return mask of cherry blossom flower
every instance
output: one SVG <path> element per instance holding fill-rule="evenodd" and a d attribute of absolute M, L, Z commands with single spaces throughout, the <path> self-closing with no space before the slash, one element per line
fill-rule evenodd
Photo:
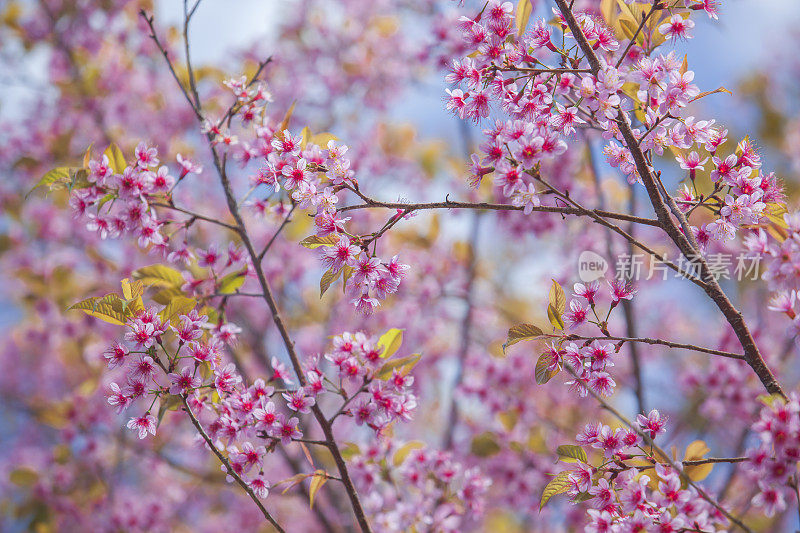
<path fill-rule="evenodd" d="M 195 371 L 190 366 L 186 366 L 181 369 L 180 373 L 169 373 L 168 377 L 171 383 L 169 390 L 169 393 L 175 395 L 182 394 L 186 394 L 190 392 L 201 385 L 202 381 L 200 377 L 195 375 Z"/>
<path fill-rule="evenodd" d="M 148 413 L 140 417 L 134 417 L 129 420 L 127 424 L 127 428 L 136 431 L 139 439 L 143 439 L 147 436 L 148 432 L 155 436 L 156 432 L 157 421 L 155 417 Z"/>

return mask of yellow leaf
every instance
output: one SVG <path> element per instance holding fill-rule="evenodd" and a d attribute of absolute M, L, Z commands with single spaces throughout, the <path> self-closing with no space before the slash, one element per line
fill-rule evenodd
<path fill-rule="evenodd" d="M 307 126 L 302 129 L 301 134 L 301 146 L 304 150 L 305 149 L 311 136 L 311 132 L 309 128 Z"/>
<path fill-rule="evenodd" d="M 320 280 L 320 298 L 322 298 L 324 294 L 333 282 L 335 282 L 342 274 L 344 270 L 343 268 L 336 271 L 331 268 L 326 271 L 322 276 Z"/>
<path fill-rule="evenodd" d="M 305 238 L 299 243 L 305 247 L 310 249 L 314 249 L 323 246 L 332 246 L 338 243 L 339 239 L 339 236 L 335 234 L 331 234 L 324 237 L 320 237 L 316 235 L 312 235 Z"/>
<path fill-rule="evenodd" d="M 416 449 L 421 449 L 426 446 L 424 442 L 414 440 L 407 443 L 398 449 L 395 453 L 392 460 L 394 466 L 400 466 L 406 459 L 411 452 Z"/>
<path fill-rule="evenodd" d="M 83 160 L 83 166 L 84 168 L 88 168 L 88 164 L 89 162 L 92 158 L 92 150 L 93 144 L 90 144 L 86 152 L 85 153 Z"/>
<path fill-rule="evenodd" d="M 115 174 L 122 174 L 127 165 L 124 155 L 119 147 L 112 142 L 104 152 L 104 153 L 108 158 L 112 168 Z"/>
<path fill-rule="evenodd" d="M 520 36 L 524 33 L 533 10 L 532 4 L 530 0 L 519 0 L 516 9 L 515 20 L 517 31 L 517 35 Z"/>
<path fill-rule="evenodd" d="M 121 282 L 123 297 L 128 300 L 132 300 L 133 299 L 141 296 L 144 292 L 144 285 L 140 280 L 136 280 L 132 281 L 128 278 L 124 278 Z"/>
<path fill-rule="evenodd" d="M 340 447 L 340 451 L 342 456 L 346 461 L 362 453 L 358 445 L 352 442 L 345 442 L 343 446 Z"/>
<path fill-rule="evenodd" d="M 247 268 L 227 275 L 220 279 L 217 291 L 221 294 L 232 294 L 242 286 L 245 283 Z"/>
<path fill-rule="evenodd" d="M 534 339 L 544 334 L 541 329 L 534 325 L 530 324 L 520 324 L 513 326 L 509 329 L 506 343 L 503 346 L 503 350 L 512 345 L 520 341 Z"/>
<path fill-rule="evenodd" d="M 45 186 L 52 190 L 66 187 L 72 180 L 71 175 L 74 170 L 68 167 L 58 167 L 47 172 L 25 196 L 26 200 L 37 188 Z"/>
<path fill-rule="evenodd" d="M 540 502 L 540 512 L 552 496 L 566 492 L 570 489 L 571 484 L 568 479 L 569 475 L 569 471 L 563 471 L 558 474 L 545 486 Z"/>
<path fill-rule="evenodd" d="M 393 375 L 393 371 L 396 369 L 404 376 L 408 374 L 418 362 L 422 355 L 418 353 L 409 356 L 389 361 L 376 373 L 376 378 L 384 381 L 389 379 Z"/>
<path fill-rule="evenodd" d="M 554 310 L 560 314 L 564 314 L 566 303 L 566 299 L 564 291 L 560 284 L 554 280 L 552 280 L 552 284 L 549 295 L 549 304 L 553 306 Z"/>
<path fill-rule="evenodd" d="M 560 371 L 560 367 L 556 367 L 554 370 L 550 370 L 553 359 L 550 353 L 546 352 L 539 357 L 535 366 L 535 379 L 538 385 L 545 384 Z"/>
<path fill-rule="evenodd" d="M 179 271 L 167 266 L 159 264 L 155 264 L 149 266 L 143 267 L 133 272 L 133 277 L 141 280 L 144 285 L 151 286 L 173 287 L 179 289 L 185 282 L 183 276 Z"/>
<path fill-rule="evenodd" d="M 96 297 L 88 298 L 69 307 L 67 310 L 75 309 L 80 310 L 89 315 L 109 323 L 116 325 L 124 325 L 133 314 L 127 302 L 114 293 L 110 293 L 100 298 Z"/>
<path fill-rule="evenodd" d="M 560 445 L 557 449 L 557 453 L 561 461 L 568 462 L 581 462 L 585 464 L 589 462 L 585 451 L 580 446 L 574 445 Z"/>
<path fill-rule="evenodd" d="M 326 147 L 328 142 L 332 140 L 338 141 L 337 137 L 331 133 L 327 132 L 323 132 L 321 133 L 317 133 L 310 137 L 309 142 L 318 146 L 322 147 Z"/>
<path fill-rule="evenodd" d="M 294 110 L 295 108 L 296 102 L 293 102 L 287 111 L 282 121 L 276 131 L 275 136 L 281 139 L 283 135 L 283 131 L 287 129 Z"/>
<path fill-rule="evenodd" d="M 711 451 L 703 440 L 696 440 L 688 445 L 684 457 L 683 461 L 692 461 L 704 459 L 704 456 Z M 713 468 L 713 463 L 698 465 L 688 465 L 684 467 L 684 473 L 693 481 L 701 481 L 709 475 Z"/>
<path fill-rule="evenodd" d="M 380 355 L 381 358 L 389 358 L 399 349 L 402 343 L 403 329 L 392 328 L 382 335 L 379 339 L 377 345 L 383 347 L 383 350 Z"/>
<path fill-rule="evenodd" d="M 283 484 L 289 484 L 281 493 L 284 494 L 293 487 L 305 479 L 314 475 L 316 475 L 312 473 L 300 473 L 275 483 L 273 486 L 274 488 Z"/>
<path fill-rule="evenodd" d="M 166 321 L 169 320 L 171 321 L 177 318 L 178 316 L 186 314 L 196 307 L 198 301 L 184 296 L 177 296 L 171 300 L 163 310 L 159 314 L 162 320 Z"/>
<path fill-rule="evenodd" d="M 723 92 L 733 96 L 733 94 L 731 91 L 721 86 L 721 87 L 711 91 L 705 91 L 699 94 L 690 101 L 691 102 L 698 100 L 710 95 Z"/>
<path fill-rule="evenodd" d="M 496 439 L 495 435 L 491 431 L 487 431 L 476 436 L 472 440 L 470 450 L 472 454 L 478 457 L 488 457 L 496 454 L 500 452 L 501 448 Z"/>
<path fill-rule="evenodd" d="M 29 487 L 33 485 L 38 481 L 39 477 L 38 473 L 33 469 L 26 467 L 20 467 L 13 470 L 9 473 L 9 481 L 14 484 L 23 487 Z"/>
<path fill-rule="evenodd" d="M 503 426 L 507 431 L 512 431 L 516 425 L 519 418 L 519 411 L 513 408 L 513 410 L 502 412 L 497 415 L 499 420 Z"/>
<path fill-rule="evenodd" d="M 564 330 L 564 323 L 561 314 L 556 311 L 552 305 L 548 305 L 547 312 L 548 318 L 555 329 Z"/>
<path fill-rule="evenodd" d="M 312 479 L 309 491 L 309 503 L 311 508 L 313 508 L 314 500 L 317 493 L 322 486 L 326 483 L 327 479 L 327 473 L 322 470 L 317 470 L 314 475 Z"/>

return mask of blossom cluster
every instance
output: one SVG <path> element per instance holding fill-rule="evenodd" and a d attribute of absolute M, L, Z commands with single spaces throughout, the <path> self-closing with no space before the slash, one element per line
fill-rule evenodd
<path fill-rule="evenodd" d="M 257 115 L 250 107 L 250 102 L 264 100 L 260 95 L 264 90 L 261 84 L 248 85 L 244 78 L 226 83 L 239 101 L 249 103 L 243 109 L 235 111 L 250 141 L 243 141 L 238 154 L 242 163 L 259 162 L 262 164 L 250 178 L 252 192 L 262 191 L 267 195 L 250 203 L 252 209 L 262 213 L 271 209 L 271 197 L 283 190 L 291 203 L 299 209 L 310 209 L 314 214 L 315 234 L 320 240 L 315 243 L 327 248 L 321 258 L 330 275 L 335 275 L 347 267 L 344 283 L 358 312 L 369 314 L 390 294 L 395 293 L 409 266 L 398 263 L 397 256 L 388 261 L 383 261 L 373 253 L 369 254 L 368 247 L 377 237 L 355 235 L 344 227 L 350 217 L 341 217 L 337 210 L 338 192 L 349 190 L 358 194 L 358 185 L 350 160 L 347 156 L 348 146 L 339 144 L 333 135 L 325 134 L 311 137 L 306 128 L 299 136 L 282 127 L 285 121 L 279 124 L 256 119 Z M 222 122 L 215 126 L 207 121 L 204 129 L 227 148 L 238 144 L 238 139 Z"/>
<path fill-rule="evenodd" d="M 387 440 L 371 443 L 363 452 L 359 450 L 351 459 L 351 473 L 365 493 L 365 506 L 372 516 L 373 523 L 379 531 L 409 531 L 413 530 L 457 532 L 474 516 L 482 514 L 484 506 L 484 496 L 491 483 L 477 468 L 469 468 L 457 461 L 451 453 L 428 448 L 418 441 L 399 445 Z"/>
<path fill-rule="evenodd" d="M 272 98 L 262 83 L 248 84 L 243 78 L 225 83 L 237 99 L 229 112 L 230 118 L 238 117 L 253 139 L 253 143 L 242 142 L 239 158 L 244 165 L 259 160 L 263 163 L 250 178 L 251 190 L 243 200 L 254 194 L 262 197 L 249 201 L 248 205 L 255 213 L 278 212 L 288 219 L 284 201 L 272 198 L 277 194 L 299 209 L 308 209 L 314 213 L 315 235 L 310 247 L 325 247 L 320 259 L 334 280 L 341 274 L 353 305 L 362 313 L 369 314 L 389 295 L 396 292 L 409 267 L 399 262 L 397 255 L 385 262 L 367 248 L 380 237 L 374 234 L 362 236 L 349 232 L 344 225 L 350 217 L 342 218 L 336 208 L 339 199 L 337 192 L 349 190 L 358 194 L 358 185 L 346 154 L 349 147 L 339 144 L 329 133 L 310 139 L 306 129 L 301 135 L 293 134 L 276 122 L 269 122 L 259 110 Z M 111 148 L 98 159 L 89 160 L 86 169 L 78 170 L 87 177 L 73 184 L 70 203 L 77 217 L 86 217 L 88 229 L 98 232 L 101 238 L 116 238 L 125 233 L 133 234 L 142 248 L 159 250 L 172 261 L 189 264 L 198 255 L 200 267 L 214 267 L 220 255 L 215 248 L 193 252 L 184 241 L 170 245 L 170 238 L 178 232 L 164 232 L 168 220 L 159 220 L 156 208 L 181 211 L 172 201 L 173 190 L 187 175 L 201 173 L 203 168 L 178 154 L 177 158 L 182 170 L 177 180 L 160 162 L 156 148 L 140 143 L 135 150 L 136 163 L 121 170 L 122 163 L 110 161 L 116 155 Z M 239 137 L 231 132 L 230 121 L 221 120 L 217 123 L 206 120 L 202 128 L 215 146 L 228 151 L 239 146 Z M 231 243 L 229 266 L 244 259 L 241 252 Z M 177 224 L 187 229 L 195 219 Z M 313 143 L 326 140 L 326 149 Z"/>
<path fill-rule="evenodd" d="M 680 472 L 655 455 L 645 452 L 642 434 L 653 440 L 666 429 L 666 419 L 655 409 L 647 415 L 638 415 L 635 428 L 612 428 L 601 423 L 589 424 L 577 436 L 578 444 L 600 451 L 604 459 L 601 465 L 596 467 L 579 458 L 572 469 L 566 471 L 567 491 L 576 502 L 585 501 L 591 506 L 586 530 L 591 532 L 678 531 L 689 529 L 699 531 L 717 531 L 726 519 L 707 501 L 701 498 L 696 488 L 684 484 Z"/>
<path fill-rule="evenodd" d="M 135 163 L 126 166 L 118 162 L 112 162 L 109 156 L 114 157 L 113 151 L 109 150 L 97 159 L 90 159 L 85 170 L 78 171 L 76 178 L 70 198 L 70 204 L 76 217 L 87 219 L 86 228 L 98 233 L 102 239 L 119 237 L 124 234 L 130 234 L 136 238 L 139 246 L 143 248 L 153 247 L 165 249 L 168 242 L 162 231 L 163 221 L 159 220 L 152 203 L 169 195 L 178 181 L 189 174 L 202 172 L 203 168 L 178 154 L 178 160 L 182 169 L 177 180 L 166 166 L 160 166 L 157 149 L 141 142 L 135 149 Z"/>
<path fill-rule="evenodd" d="M 566 366 L 573 375 L 573 379 L 566 382 L 571 390 L 584 397 L 591 391 L 601 396 L 611 396 L 617 384 L 608 371 L 614 364 L 614 356 L 622 346 L 587 337 L 581 345 L 575 342 L 564 342 L 570 338 L 566 335 L 562 338 L 548 344 L 539 361 L 544 364 L 542 370 L 550 376 L 554 375 Z M 569 323 L 572 329 L 584 324 L 593 324 L 604 336 L 609 337 L 608 327 L 609 319 L 614 308 L 623 300 L 631 300 L 636 292 L 632 284 L 619 278 L 608 281 L 610 304 L 605 316 L 596 306 L 599 302 L 601 285 L 597 280 L 587 283 L 575 283 L 573 289 L 573 298 L 570 302 L 569 309 L 565 309 L 561 314 Z"/>
<path fill-rule="evenodd" d="M 269 483 L 264 474 L 263 464 L 266 454 L 272 452 L 278 444 L 287 445 L 304 437 L 300 416 L 311 412 L 321 394 L 329 393 L 345 400 L 332 420 L 341 415 L 352 417 L 378 433 L 397 420 L 411 420 L 417 401 L 411 389 L 414 380 L 403 367 L 385 369 L 381 346 L 361 332 L 333 337 L 333 350 L 323 357 L 308 358 L 304 367 L 304 386 L 289 388 L 293 382 L 286 367 L 276 359 L 272 360 L 273 374 L 268 383 L 259 378 L 250 385 L 245 383 L 235 364 L 223 362 L 224 347 L 235 343 L 237 328 L 232 324 L 210 325 L 207 316 L 192 310 L 172 323 L 153 307 L 139 312 L 128 321 L 124 342 L 116 342 L 103 353 L 109 368 L 121 368 L 121 375 L 108 385 L 107 401 L 120 413 L 128 410 L 136 402 L 148 406 L 144 413 L 130 418 L 126 426 L 135 431 L 140 439 L 156 434 L 158 424 L 168 408 L 184 402 L 199 420 L 203 421 L 208 435 L 218 449 L 225 451 L 231 470 L 247 483 L 259 497 L 267 497 Z M 333 369 L 327 376 L 322 366 L 325 361 L 332 362 Z M 153 408 L 160 399 L 158 418 L 153 413 Z M 221 467 L 233 482 L 227 465 Z"/>
<path fill-rule="evenodd" d="M 762 228 L 755 230 L 745 239 L 744 244 L 749 251 L 762 257 L 766 268 L 762 277 L 769 282 L 770 288 L 778 292 L 774 295 L 774 299 L 770 304 L 770 309 L 787 313 L 793 320 L 794 316 L 793 308 L 796 296 L 793 292 L 800 288 L 800 277 L 798 267 L 800 263 L 800 213 L 785 213 L 777 226 L 777 233 L 771 233 Z"/>
<path fill-rule="evenodd" d="M 463 37 L 475 54 L 454 61 L 446 80 L 460 88 L 448 89 L 447 107 L 462 117 L 478 121 L 488 118 L 493 105 L 509 117 L 484 130 L 486 141 L 472 158 L 471 183 L 477 186 L 485 175 L 493 174 L 495 187 L 528 213 L 540 204 L 540 192 L 551 192 L 538 176 L 539 163 L 562 153 L 568 148 L 565 139 L 583 127 L 599 127 L 606 142 L 603 152 L 609 164 L 620 169 L 631 183 L 641 182 L 640 169 L 619 128 L 619 121 L 631 121 L 627 113 L 633 110 L 641 125 L 630 125 L 637 144 L 647 154 L 664 155 L 665 150 L 673 151 L 681 168 L 689 172 L 689 181 L 677 201 L 688 214 L 700 206 L 713 212 L 717 217 L 715 221 L 691 228 L 702 247 L 712 239 L 731 240 L 739 228 L 759 223 L 765 216 L 767 205 L 783 201 L 782 187 L 773 173 L 761 173 L 761 159 L 750 140 L 740 142 L 735 154 L 720 157 L 718 150 L 727 140 L 727 130 L 716 127 L 714 120 L 701 120 L 680 114 L 691 102 L 705 96 L 693 82 L 694 74 L 674 52 L 659 55 L 632 43 L 623 56 L 613 31 L 598 17 L 576 12 L 576 19 L 590 45 L 597 51 L 601 65 L 597 73 L 577 67 L 578 59 L 571 64 L 576 68 L 548 67 L 547 62 L 569 54 L 554 44 L 553 33 L 543 19 L 523 34 L 515 37 L 511 3 L 492 0 L 476 18 L 460 18 Z M 703 10 L 716 18 L 716 9 L 711 2 L 687 2 L 685 15 L 676 13 L 657 29 L 664 40 L 687 37 L 694 24 L 688 17 L 692 10 Z M 713 165 L 710 175 L 714 191 L 700 191 L 694 177 L 703 170 L 710 157 Z M 557 19 L 565 39 L 573 37 L 564 18 L 557 12 Z M 650 172 L 654 170 L 650 161 L 644 162 Z"/>
<path fill-rule="evenodd" d="M 757 447 L 750 449 L 747 453 L 749 460 L 747 464 L 752 478 L 757 484 L 759 491 L 753 498 L 752 503 L 763 509 L 768 517 L 787 509 L 787 499 L 792 499 L 800 481 L 800 395 L 792 392 L 787 399 L 770 397 L 771 402 L 762 408 L 758 419 L 752 426 L 753 432 L 758 436 L 759 442 Z"/>

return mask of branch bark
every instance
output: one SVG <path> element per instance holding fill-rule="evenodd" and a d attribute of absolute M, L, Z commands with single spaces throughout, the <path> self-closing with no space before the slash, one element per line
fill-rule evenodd
<path fill-rule="evenodd" d="M 641 149 L 630 125 L 628 114 L 620 110 L 616 121 L 626 146 L 632 156 L 638 173 L 646 190 L 661 227 L 688 260 L 697 262 L 700 268 L 700 275 L 705 285 L 704 289 L 709 298 L 713 301 L 732 328 L 744 351 L 744 358 L 769 393 L 785 394 L 771 370 L 767 366 L 742 315 L 729 300 L 712 273 L 701 253 L 684 215 L 678 208 L 671 196 L 667 194 L 662 197 L 657 177 L 648 164 L 644 153 Z M 566 0 L 554 0 L 590 66 L 591 72 L 596 76 L 602 69 L 600 61 L 582 30 Z M 677 219 L 677 224 L 672 215 Z"/>

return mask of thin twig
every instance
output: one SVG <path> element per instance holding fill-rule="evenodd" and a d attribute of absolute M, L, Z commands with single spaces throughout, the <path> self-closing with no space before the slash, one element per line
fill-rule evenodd
<path fill-rule="evenodd" d="M 464 202 L 452 201 L 448 199 L 442 202 L 415 203 L 387 202 L 378 201 L 359 194 L 366 203 L 346 206 L 336 210 L 340 212 L 361 209 L 379 209 L 377 208 L 404 210 L 407 214 L 414 211 L 438 209 L 457 209 L 492 210 L 523 211 L 524 206 L 516 206 L 509 204 L 503 204 L 480 202 Z M 600 217 L 636 223 L 655 227 L 659 226 L 658 221 L 652 219 L 621 213 L 616 213 L 599 210 L 589 210 Z M 532 208 L 534 212 L 556 213 L 566 215 L 584 215 L 583 210 L 568 207 L 550 206 L 540 206 Z"/>
<path fill-rule="evenodd" d="M 148 205 L 155 207 L 158 207 L 177 211 L 190 216 L 193 219 L 201 220 L 224 227 L 230 230 L 238 233 L 238 227 L 204 215 L 173 205 L 159 202 L 152 202 Z"/>
<path fill-rule="evenodd" d="M 280 532 L 285 531 L 271 515 L 264 506 L 252 489 L 236 472 L 232 467 L 227 459 L 216 447 L 192 411 L 187 401 L 185 393 L 181 397 L 185 410 L 198 432 L 212 451 L 227 470 L 227 474 L 234 478 L 256 504 L 266 519 Z"/>
<path fill-rule="evenodd" d="M 258 255 L 257 258 L 260 263 L 286 225 L 291 221 L 291 216 L 297 206 L 294 203 L 279 227 L 265 246 Z"/>
<path fill-rule="evenodd" d="M 602 336 L 583 336 L 571 334 L 566 336 L 562 335 L 546 334 L 545 336 L 552 338 L 562 338 L 568 340 L 578 340 L 587 341 L 602 340 L 648 344 L 653 345 L 660 345 L 672 348 L 683 349 L 734 359 L 741 360 L 745 359 L 743 355 L 733 353 L 689 344 L 673 342 L 661 339 L 654 338 L 636 337 Z"/>

